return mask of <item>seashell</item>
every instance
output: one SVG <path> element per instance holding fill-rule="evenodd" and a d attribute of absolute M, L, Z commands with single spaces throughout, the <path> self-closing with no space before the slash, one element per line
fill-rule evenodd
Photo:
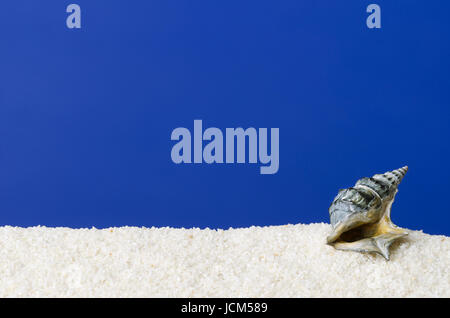
<path fill-rule="evenodd" d="M 327 238 L 327 243 L 337 249 L 342 250 L 348 250 L 360 252 L 372 252 L 380 254 L 387 260 L 389 260 L 389 246 L 396 240 L 408 234 L 406 230 L 398 227 L 392 223 L 390 217 L 391 207 L 397 192 L 397 188 L 409 168 L 406 166 L 399 169 L 381 174 L 377 174 L 370 178 L 364 178 L 360 179 L 356 182 L 355 186 L 347 189 L 341 189 L 331 204 L 329 210 L 332 232 Z"/>

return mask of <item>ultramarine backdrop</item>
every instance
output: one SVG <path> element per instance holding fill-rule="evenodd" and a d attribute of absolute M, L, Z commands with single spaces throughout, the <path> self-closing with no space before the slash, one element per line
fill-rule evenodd
<path fill-rule="evenodd" d="M 449 1 L 361 1 L 294 0 L 290 1 L 234 0 L 225 1 L 195 0 L 124 1 L 88 0 L 59 1 L 9 0 L 0 4 L 0 225 L 24 226 L 106 227 L 128 225 L 220 228 L 295 223 L 328 222 L 328 207 L 339 188 L 352 186 L 357 179 L 408 165 L 410 169 L 401 185 L 393 209 L 393 219 L 398 225 L 431 233 L 449 235 L 450 137 L 450 36 Z M 175 165 L 170 158 L 172 129 L 182 126 L 193 129 L 193 119 L 202 119 L 205 127 L 280 127 L 280 171 L 274 175 L 259 175 L 259 165 Z M 66 6 L 74 1 L 82 7 L 82 30 L 66 29 Z M 372 31 L 366 27 L 366 6 L 378 2 L 382 11 L 382 29 Z"/>

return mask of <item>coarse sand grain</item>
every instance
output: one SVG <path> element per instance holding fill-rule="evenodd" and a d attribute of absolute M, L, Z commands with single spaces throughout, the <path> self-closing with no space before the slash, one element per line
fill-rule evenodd
<path fill-rule="evenodd" d="M 409 231 L 409 236 L 391 245 L 391 261 L 386 261 L 382 256 L 335 250 L 324 242 L 330 230 L 330 224 L 319 223 L 231 229 L 226 230 L 128 227 L 101 229 L 80 229 L 37 227 L 23 228 L 6 226 L 0 228 L 0 297 L 450 297 L 450 237 L 424 234 L 418 231 Z"/>

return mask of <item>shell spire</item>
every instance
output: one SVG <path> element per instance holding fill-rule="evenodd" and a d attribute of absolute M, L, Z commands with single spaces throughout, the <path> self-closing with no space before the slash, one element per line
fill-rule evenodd
<path fill-rule="evenodd" d="M 402 180 L 408 170 L 408 166 L 405 166 L 396 170 L 393 171 L 396 172 L 397 172 L 401 174 L 400 181 Z"/>
<path fill-rule="evenodd" d="M 386 172 L 385 175 L 393 175 L 395 176 L 397 180 L 397 184 L 399 184 L 402 180 L 408 170 L 408 166 L 404 166 L 404 167 L 394 170 L 390 172 Z"/>

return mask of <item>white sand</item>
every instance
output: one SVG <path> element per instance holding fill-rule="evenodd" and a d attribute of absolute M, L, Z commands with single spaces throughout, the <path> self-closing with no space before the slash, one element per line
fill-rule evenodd
<path fill-rule="evenodd" d="M 246 228 L 225 230 L 122 227 L 103 230 L 35 227 L 31 228 L 0 227 L 0 297 L 6 297 L 177 297 L 398 297 L 450 297 L 450 237 L 429 235 L 412 230 L 406 240 L 391 247 L 391 261 L 386 261 L 382 257 L 351 252 L 338 251 L 324 243 L 330 228 L 328 224 L 298 225 Z"/>

